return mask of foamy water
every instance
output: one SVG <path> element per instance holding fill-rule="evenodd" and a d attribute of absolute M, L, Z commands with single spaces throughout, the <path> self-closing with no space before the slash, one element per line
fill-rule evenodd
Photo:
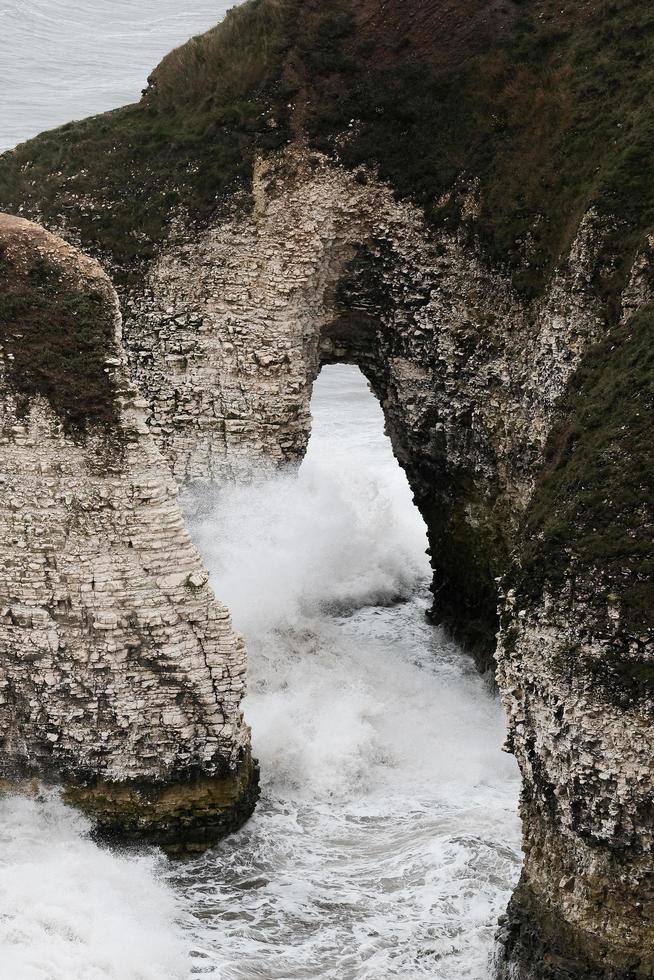
<path fill-rule="evenodd" d="M 181 914 L 179 899 L 163 879 L 164 858 L 156 854 L 121 856 L 96 846 L 87 836 L 90 826 L 84 817 L 63 805 L 52 791 L 38 800 L 11 797 L 0 800 L 0 977 L 4 980 L 169 980 L 188 976 L 188 951 L 178 924 Z"/>
<path fill-rule="evenodd" d="M 230 605 L 236 626 L 245 633 L 250 657 L 250 691 L 245 708 L 262 768 L 263 796 L 255 817 L 244 830 L 207 855 L 172 872 L 171 880 L 195 918 L 185 925 L 194 944 L 197 975 L 219 978 L 436 978 L 486 978 L 495 924 L 519 872 L 516 773 L 514 763 L 500 752 L 504 728 L 498 703 L 466 657 L 425 619 L 429 581 L 425 529 L 384 433 L 381 411 L 356 368 L 324 368 L 313 399 L 314 428 L 307 457 L 297 477 L 291 474 L 217 492 L 208 514 L 194 523 L 194 534 L 210 566 L 216 591 Z"/>
<path fill-rule="evenodd" d="M 488 975 L 495 923 L 519 874 L 517 778 L 513 761 L 499 751 L 504 732 L 499 705 L 465 656 L 426 621 L 428 573 L 424 528 L 382 430 L 381 411 L 355 368 L 325 368 L 315 388 L 313 436 L 300 473 L 217 491 L 192 529 L 211 569 L 216 592 L 228 603 L 249 647 L 250 691 L 245 705 L 262 771 L 262 798 L 254 817 L 241 831 L 191 863 L 169 864 L 153 853 L 128 858 L 97 847 L 87 838 L 88 824 L 51 795 L 40 801 L 8 799 L 0 803 L 0 976 L 18 980 L 188 980 L 195 975 L 223 980 L 324 980 L 419 978 L 484 980 Z"/>

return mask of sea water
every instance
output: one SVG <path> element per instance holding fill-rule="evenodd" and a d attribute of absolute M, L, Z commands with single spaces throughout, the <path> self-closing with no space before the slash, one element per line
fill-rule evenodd
<path fill-rule="evenodd" d="M 244 705 L 262 771 L 262 798 L 254 819 L 239 833 L 202 858 L 172 870 L 170 881 L 184 900 L 197 975 L 218 978 L 319 978 L 334 980 L 430 977 L 445 980 L 486 978 L 495 925 L 519 872 L 516 769 L 513 760 L 502 754 L 503 720 L 497 699 L 463 652 L 427 621 L 429 570 L 425 529 L 383 429 L 382 411 L 356 367 L 325 367 L 314 389 L 312 437 L 301 471 L 218 490 L 207 513 L 191 527 L 211 570 L 215 587 L 248 642 L 251 690 Z"/>
<path fill-rule="evenodd" d="M 86 821 L 51 794 L 39 802 L 9 798 L 0 803 L 0 975 L 12 980 L 163 980 L 196 976 L 234 980 L 387 978 L 486 979 L 495 923 L 519 874 L 518 783 L 514 762 L 500 751 L 504 727 L 498 700 L 462 651 L 427 621 L 429 571 L 424 527 L 384 433 L 381 411 L 356 367 L 325 368 L 315 387 L 311 447 L 299 471 L 216 489 L 191 529 L 210 568 L 215 591 L 227 603 L 248 644 L 250 689 L 244 706 L 262 771 L 262 797 L 254 817 L 243 829 L 200 858 L 176 865 L 151 852 L 129 859 L 91 844 Z"/>
<path fill-rule="evenodd" d="M 47 129 L 136 101 L 147 84 L 148 74 L 168 51 L 195 35 L 213 27 L 235 3 L 228 0 L 56 0 L 0 0 L 0 152 Z"/>

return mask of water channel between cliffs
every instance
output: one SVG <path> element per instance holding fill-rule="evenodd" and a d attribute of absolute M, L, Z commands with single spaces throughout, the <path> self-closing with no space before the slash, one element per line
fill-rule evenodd
<path fill-rule="evenodd" d="M 248 644 L 250 687 L 245 709 L 262 769 L 262 799 L 250 824 L 213 851 L 189 863 L 168 865 L 154 853 L 131 859 L 99 849 L 87 839 L 85 819 L 64 809 L 55 796 L 41 802 L 12 799 L 0 803 L 0 943 L 3 967 L 14 980 L 164 980 L 197 976 L 228 980 L 389 978 L 486 979 L 495 925 L 519 873 L 518 778 L 513 760 L 500 752 L 504 728 L 499 704 L 465 656 L 425 620 L 429 577 L 424 528 L 384 431 L 381 411 L 356 367 L 325 367 L 313 391 L 314 431 L 301 472 L 217 491 L 193 521 L 192 531 L 212 572 L 216 592 L 228 605 Z"/>

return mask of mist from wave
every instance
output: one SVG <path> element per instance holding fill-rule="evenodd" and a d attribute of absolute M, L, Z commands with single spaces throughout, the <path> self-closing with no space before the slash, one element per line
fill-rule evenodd
<path fill-rule="evenodd" d="M 487 977 L 495 924 L 519 872 L 516 768 L 501 752 L 503 722 L 498 702 L 460 649 L 426 621 L 429 575 L 425 529 L 383 429 L 382 411 L 356 368 L 325 368 L 314 389 L 314 426 L 307 457 L 298 471 L 218 490 L 202 517 L 194 519 L 193 531 L 212 572 L 215 590 L 228 605 L 248 644 L 250 687 L 245 709 L 262 769 L 262 800 L 251 823 L 211 853 L 172 873 L 171 882 L 185 898 L 198 975 L 233 980 L 261 978 L 434 978 L 440 980 Z"/>
<path fill-rule="evenodd" d="M 189 948 L 180 924 L 183 913 L 180 901 L 164 879 L 165 859 L 155 851 L 124 855 L 99 847 L 89 838 L 91 824 L 83 815 L 63 805 L 56 790 L 44 791 L 33 798 L 8 796 L 0 799 L 0 976 L 5 980 L 183 980 L 188 976 Z"/>

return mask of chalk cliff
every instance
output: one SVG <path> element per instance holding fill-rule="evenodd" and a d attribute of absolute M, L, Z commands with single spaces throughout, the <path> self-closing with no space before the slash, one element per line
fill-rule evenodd
<path fill-rule="evenodd" d="M 45 135 L 0 159 L 0 204 L 39 220 L 102 259 L 114 277 L 124 313 L 124 344 L 153 442 L 180 482 L 245 475 L 253 465 L 297 463 L 309 438 L 311 385 L 322 364 L 340 360 L 360 364 L 382 404 L 393 444 L 428 526 L 434 574 L 434 612 L 488 667 L 496 647 L 497 676 L 509 724 L 507 744 L 522 768 L 525 870 L 499 934 L 498 974 L 520 980 L 645 978 L 654 972 L 652 553 L 651 471 L 654 182 L 651 178 L 651 66 L 654 62 L 654 16 L 644 0 L 551 3 L 335 0 L 328 8 L 312 0 L 256 0 L 233 12 L 222 26 L 169 55 L 154 73 L 140 104 Z"/>
<path fill-rule="evenodd" d="M 0 779 L 5 788 L 20 787 L 35 777 L 62 783 L 66 797 L 94 815 L 102 834 L 154 841 L 173 849 L 205 845 L 239 823 L 251 811 L 256 793 L 248 736 L 239 707 L 244 688 L 245 656 L 242 641 L 233 633 L 227 610 L 215 601 L 200 559 L 187 534 L 176 499 L 177 489 L 144 424 L 145 404 L 131 383 L 120 339 L 121 319 L 114 288 L 96 263 L 32 223 L 0 215 L 0 322 L 2 329 L 0 480 L 3 504 L 0 520 Z"/>

